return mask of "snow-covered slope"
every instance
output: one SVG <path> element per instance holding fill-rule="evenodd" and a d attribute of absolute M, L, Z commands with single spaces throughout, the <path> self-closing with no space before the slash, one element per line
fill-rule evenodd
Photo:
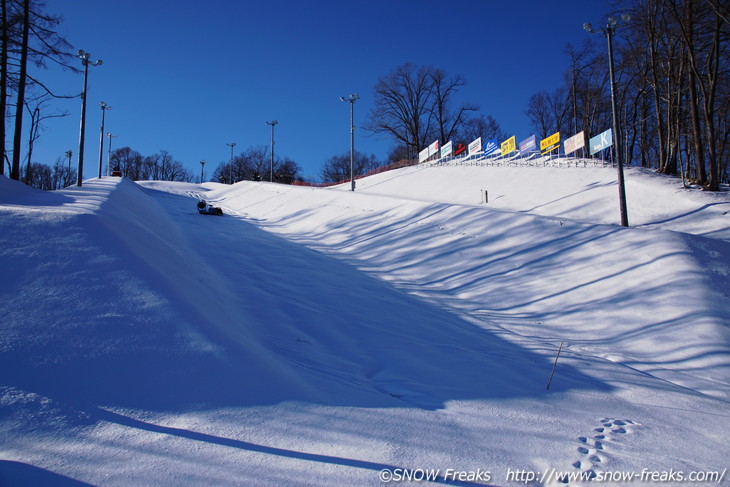
<path fill-rule="evenodd" d="M 726 242 L 729 198 L 676 189 L 677 184 L 636 170 L 629 172 L 630 217 L 640 230 L 604 224 L 617 219 L 611 169 L 436 167 L 403 169 L 358 181 L 358 192 L 244 182 L 231 186 L 151 182 L 138 185 L 122 179 L 90 180 L 83 187 L 43 194 L 0 177 L 0 387 L 0 479 L 9 484 L 114 485 L 376 485 L 405 471 L 417 476 L 438 468 L 440 483 L 504 485 L 521 484 L 514 471 L 540 472 L 533 485 L 559 484 L 556 473 L 606 475 L 610 472 L 722 471 L 725 467 L 730 371 L 730 244 Z M 192 194 L 225 207 L 226 217 L 198 216 Z M 564 344 L 550 390 L 545 389 L 560 343 Z M 673 191 L 675 208 L 655 206 Z M 480 189 L 488 189 L 490 203 L 480 203 Z M 469 473 L 460 482 L 447 469 Z M 651 483 L 637 476 L 634 486 Z"/>
<path fill-rule="evenodd" d="M 357 191 L 371 194 L 394 195 L 411 199 L 470 205 L 483 204 L 486 198 L 490 207 L 597 223 L 619 223 L 617 179 L 616 169 L 609 167 L 595 167 L 592 160 L 572 161 L 573 167 L 559 166 L 447 166 L 435 167 L 422 165 L 388 172 L 357 181 Z M 730 204 L 726 194 L 705 193 L 694 189 L 684 189 L 679 180 L 659 175 L 649 169 L 627 166 L 625 173 L 629 223 L 636 228 L 658 227 L 730 240 Z M 338 188 L 349 191 L 347 184 Z"/>

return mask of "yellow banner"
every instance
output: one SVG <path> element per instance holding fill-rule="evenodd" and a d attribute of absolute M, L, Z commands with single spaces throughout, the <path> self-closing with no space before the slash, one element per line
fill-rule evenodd
<path fill-rule="evenodd" d="M 501 155 L 503 156 L 516 150 L 516 138 L 517 137 L 513 136 L 501 143 Z"/>
<path fill-rule="evenodd" d="M 542 139 L 540 143 L 540 147 L 541 151 L 545 151 L 547 149 L 552 147 L 560 142 L 560 132 L 557 132 L 544 139 Z"/>

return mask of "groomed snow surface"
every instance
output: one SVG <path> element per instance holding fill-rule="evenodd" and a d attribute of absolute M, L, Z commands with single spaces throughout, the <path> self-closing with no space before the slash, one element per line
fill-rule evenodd
<path fill-rule="evenodd" d="M 234 185 L 144 182 L 109 177 L 47 194 L 0 177 L 0 485 L 207 486 L 375 486 L 391 483 L 466 485 L 729 485 L 730 398 L 730 193 L 709 194 L 641 169 L 627 168 L 630 229 L 619 226 L 615 168 L 581 167 L 409 167 L 358 180 L 355 193 L 345 186 L 323 189 L 244 181 Z M 196 214 L 197 197 L 225 209 L 222 217 Z M 549 390 L 547 386 L 561 343 L 562 347 Z"/>

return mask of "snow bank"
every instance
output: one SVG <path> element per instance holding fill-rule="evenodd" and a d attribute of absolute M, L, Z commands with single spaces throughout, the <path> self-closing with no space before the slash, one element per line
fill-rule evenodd
<path fill-rule="evenodd" d="M 725 240 L 727 198 L 692 194 L 674 208 L 650 206 L 634 209 L 638 230 L 603 224 L 618 219 L 606 202 L 614 200 L 610 172 L 589 168 L 523 168 L 441 168 L 408 168 L 358 181 L 358 192 L 253 183 L 236 184 L 134 183 L 114 178 L 86 181 L 83 187 L 44 194 L 0 178 L 0 474 L 2 484 L 95 485 L 381 485 L 382 474 L 438 468 L 440 483 L 469 485 L 446 476 L 446 471 L 489 471 L 488 485 L 520 485 L 513 471 L 535 472 L 534 485 L 563 485 L 559 473 L 601 475 L 614 471 L 723 471 L 728 400 L 730 251 Z M 646 202 L 659 201 L 666 182 L 635 171 L 629 188 L 644 188 Z M 223 217 L 197 215 L 194 198 L 201 196 L 227 210 Z M 564 346 L 550 390 L 545 388 L 560 343 Z M 478 202 L 483 179 L 491 180 L 489 205 Z M 652 485 L 637 477 L 631 485 Z"/>
<path fill-rule="evenodd" d="M 718 380 L 727 386 L 730 368 L 730 350 L 725 339 L 730 308 L 725 291 L 728 287 L 730 245 L 723 241 L 663 231 L 651 232 L 494 210 L 489 206 L 464 206 L 378 196 L 368 189 L 356 193 L 255 183 L 244 183 L 220 189 L 218 202 L 248 218 L 262 221 L 261 226 L 328 254 L 346 257 L 348 262 L 407 291 L 454 310 L 487 329 L 509 330 L 522 335 L 538 325 L 542 336 L 636 368 L 693 389 L 728 398 L 728 388 L 716 388 Z M 415 172 L 421 178 L 443 182 L 441 171 L 448 168 L 431 168 Z M 581 202 L 598 196 L 576 193 L 567 198 L 578 208 L 589 207 Z M 705 214 L 705 228 L 718 235 L 718 217 Z M 494 168 L 464 168 L 464 181 L 472 181 L 475 169 L 488 173 Z M 407 174 L 399 187 L 412 187 Z M 376 185 L 367 179 L 361 186 L 371 189 Z M 575 212 L 581 219 L 590 220 L 590 214 Z M 461 192 L 450 188 L 455 199 Z"/>
<path fill-rule="evenodd" d="M 471 205 L 483 204 L 486 190 L 489 207 L 596 223 L 615 224 L 619 222 L 618 193 L 615 168 L 594 167 L 588 160 L 585 167 L 580 163 L 575 167 L 550 167 L 417 166 L 391 171 L 357 181 L 357 191 L 372 194 L 378 194 L 430 201 Z M 682 187 L 681 180 L 659 175 L 648 169 L 627 166 L 625 173 L 628 214 L 631 226 L 669 229 L 730 240 L 730 197 L 727 190 L 721 193 L 712 193 Z M 346 191 L 350 185 L 343 185 L 338 188 Z"/>
<path fill-rule="evenodd" d="M 13 211 L 1 220 L 5 250 L 1 265 L 13 277 L 2 285 L 4 336 L 2 365 L 8 385 L 66 402 L 146 408 L 178 407 L 208 401 L 220 404 L 237 403 L 249 396 L 245 388 L 259 387 L 257 402 L 278 401 L 282 398 L 267 384 L 278 383 L 286 390 L 297 391 L 299 379 L 278 360 L 272 361 L 246 326 L 232 326 L 244 319 L 239 310 L 226 305 L 235 301 L 186 244 L 179 227 L 145 191 L 127 180 L 88 181 L 83 188 L 60 192 L 68 201 L 60 208 L 49 205 L 57 216 L 52 220 L 30 217 L 36 212 L 47 212 L 37 198 L 30 214 Z M 47 199 L 53 203 L 59 195 L 49 194 Z"/>

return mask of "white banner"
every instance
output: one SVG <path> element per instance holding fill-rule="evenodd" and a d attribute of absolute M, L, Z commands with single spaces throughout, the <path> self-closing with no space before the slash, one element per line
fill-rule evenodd
<path fill-rule="evenodd" d="M 428 147 L 428 157 L 438 153 L 439 149 L 439 142 L 440 141 L 436 140 Z"/>
<path fill-rule="evenodd" d="M 429 150 L 428 148 L 424 148 L 419 154 L 419 163 L 421 163 L 428 159 L 429 155 Z"/>
<path fill-rule="evenodd" d="M 442 158 L 451 156 L 453 152 L 453 144 L 450 140 L 447 144 L 443 145 L 441 149 L 440 156 Z"/>
<path fill-rule="evenodd" d="M 581 148 L 585 147 L 585 135 L 583 130 L 581 132 L 569 138 L 564 141 L 564 151 L 565 155 L 571 154 L 573 152 Z"/>
<path fill-rule="evenodd" d="M 482 141 L 481 137 L 480 137 L 468 144 L 468 155 L 471 156 L 476 154 L 480 154 L 482 151 Z"/>

